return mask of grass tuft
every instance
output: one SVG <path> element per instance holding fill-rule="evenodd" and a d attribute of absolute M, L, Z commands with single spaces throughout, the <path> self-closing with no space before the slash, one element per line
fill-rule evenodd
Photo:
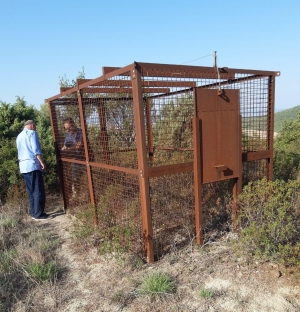
<path fill-rule="evenodd" d="M 213 297 L 214 295 L 214 291 L 211 289 L 206 289 L 202 287 L 198 290 L 200 291 L 198 292 L 200 296 L 201 297 L 205 299 L 209 299 Z"/>
<path fill-rule="evenodd" d="M 160 272 L 155 272 L 149 274 L 145 276 L 139 289 L 138 292 L 141 295 L 146 295 L 150 296 L 154 295 L 161 296 L 174 293 L 176 290 L 176 284 L 175 282 L 168 274 Z"/>

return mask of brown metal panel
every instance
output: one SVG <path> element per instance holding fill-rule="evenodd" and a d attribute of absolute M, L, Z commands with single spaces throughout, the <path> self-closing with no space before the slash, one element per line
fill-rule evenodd
<path fill-rule="evenodd" d="M 233 178 L 239 177 L 239 158 L 241 154 L 239 150 L 240 145 L 239 122 L 239 90 L 224 90 L 219 96 L 217 90 L 203 89 L 197 89 L 197 109 L 199 118 L 202 123 L 203 173 L 203 183 L 213 182 Z M 221 166 L 228 168 L 223 171 L 217 170 Z"/>
<path fill-rule="evenodd" d="M 133 92 L 133 97 L 134 113 L 136 132 L 137 147 L 138 161 L 138 166 L 140 174 L 139 177 L 140 191 L 141 205 L 143 224 L 143 231 L 144 241 L 147 257 L 147 262 L 154 263 L 153 237 L 153 231 L 151 219 L 150 199 L 149 186 L 149 178 L 147 175 L 147 160 L 146 155 L 147 151 L 145 139 L 145 128 L 144 121 L 143 104 L 142 91 L 141 78 L 141 74 L 138 68 L 131 69 L 131 73 Z"/>
<path fill-rule="evenodd" d="M 154 167 L 148 168 L 148 176 L 151 177 L 155 177 L 167 175 L 172 174 L 182 173 L 184 172 L 193 171 L 193 162 L 188 162 L 190 163 L 183 163 L 179 164 L 167 165 L 156 167 Z"/>

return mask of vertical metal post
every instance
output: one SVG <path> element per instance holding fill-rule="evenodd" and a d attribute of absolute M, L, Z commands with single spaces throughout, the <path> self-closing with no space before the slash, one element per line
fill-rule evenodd
<path fill-rule="evenodd" d="M 272 155 L 273 155 L 273 151 L 274 133 L 274 122 L 275 100 L 275 77 L 273 76 L 269 76 L 268 87 L 269 92 L 268 97 L 268 150 L 270 150 Z M 271 181 L 273 177 L 273 156 L 270 158 L 266 160 L 268 161 L 267 168 L 267 178 L 270 182 Z"/>
<path fill-rule="evenodd" d="M 194 107 L 193 130 L 193 138 L 194 160 L 194 180 L 195 202 L 195 216 L 196 236 L 196 240 L 197 244 L 202 245 L 203 243 L 203 222 L 202 199 L 202 166 L 201 143 L 201 123 L 198 116 L 197 109 L 197 93 L 194 87 Z"/>
<path fill-rule="evenodd" d="M 153 237 L 153 233 L 151 217 L 150 202 L 149 182 L 147 161 L 146 154 L 145 129 L 143 107 L 142 87 L 141 78 L 140 68 L 137 68 L 137 64 L 134 65 L 131 70 L 131 74 L 133 95 L 134 117 L 136 130 L 137 150 L 138 158 L 139 180 L 140 189 L 141 207 L 143 230 L 144 244 L 147 258 L 147 262 L 152 263 L 154 262 Z"/>
<path fill-rule="evenodd" d="M 234 179 L 233 192 L 232 216 L 232 220 L 235 225 L 239 211 L 239 206 L 237 200 L 238 196 L 241 194 L 242 190 L 242 117 L 243 116 L 239 115 L 238 124 L 238 132 L 239 152 L 240 158 L 239 156 L 238 171 L 238 178 Z"/>
<path fill-rule="evenodd" d="M 88 182 L 90 197 L 91 204 L 94 206 L 94 224 L 97 224 L 98 222 L 97 214 L 95 205 L 94 194 L 92 179 L 91 172 L 91 168 L 89 164 L 89 157 L 87 139 L 87 135 L 85 127 L 85 122 L 83 106 L 82 99 L 82 95 L 80 90 L 78 90 L 77 93 L 79 108 L 80 117 L 80 121 L 83 137 L 84 148 L 85 152 L 86 164 L 87 172 Z"/>

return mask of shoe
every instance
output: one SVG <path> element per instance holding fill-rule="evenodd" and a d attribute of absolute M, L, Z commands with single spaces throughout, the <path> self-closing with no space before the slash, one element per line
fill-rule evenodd
<path fill-rule="evenodd" d="M 46 220 L 51 219 L 54 217 L 50 215 L 45 213 L 41 213 L 43 214 L 39 217 L 38 218 L 32 217 L 33 220 Z"/>

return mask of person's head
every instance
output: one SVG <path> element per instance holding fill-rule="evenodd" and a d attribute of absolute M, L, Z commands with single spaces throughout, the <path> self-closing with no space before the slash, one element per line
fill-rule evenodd
<path fill-rule="evenodd" d="M 74 133 L 75 132 L 77 127 L 76 126 L 74 120 L 70 117 L 66 117 L 68 118 L 64 118 L 63 122 L 64 124 L 64 128 L 66 132 Z"/>
<path fill-rule="evenodd" d="M 30 130 L 34 130 L 35 131 L 36 129 L 36 125 L 34 121 L 32 120 L 27 120 L 24 124 L 24 128 L 26 128 Z"/>

